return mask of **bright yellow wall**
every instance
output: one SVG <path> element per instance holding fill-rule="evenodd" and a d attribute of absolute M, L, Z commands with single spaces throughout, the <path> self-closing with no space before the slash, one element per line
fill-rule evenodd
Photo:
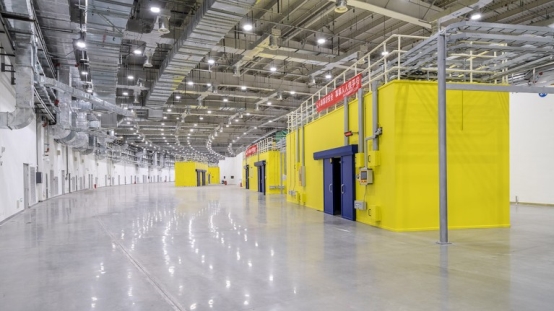
<path fill-rule="evenodd" d="M 189 186 L 187 187 L 197 186 L 196 163 L 194 162 L 175 162 L 175 186 Z"/>
<path fill-rule="evenodd" d="M 197 185 L 197 175 L 196 170 L 208 170 L 208 166 L 206 163 L 190 162 L 175 162 L 175 186 L 179 186 L 196 187 Z"/>
<path fill-rule="evenodd" d="M 210 184 L 219 184 L 220 182 L 220 168 L 218 167 L 208 167 L 208 175 L 209 173 L 211 177 L 210 180 Z"/>
<path fill-rule="evenodd" d="M 258 192 L 258 168 L 253 163 L 266 160 L 266 194 L 280 194 L 281 190 L 276 187 L 280 185 L 281 172 L 280 171 L 280 151 L 269 151 L 248 157 L 243 163 L 243 179 L 245 182 L 245 171 L 244 166 L 249 164 L 249 190 Z M 283 189 L 283 193 L 285 193 L 286 189 Z M 243 187 L 245 186 L 243 181 Z"/>
<path fill-rule="evenodd" d="M 379 124 L 383 129 L 383 134 L 380 138 L 380 154 L 381 165 L 374 169 L 375 183 L 364 187 L 356 184 L 356 196 L 358 200 L 365 200 L 368 206 L 378 206 L 381 213 L 381 221 L 376 222 L 368 216 L 367 211 L 357 211 L 357 221 L 396 231 L 427 230 L 438 228 L 438 144 L 437 87 L 435 82 L 396 81 L 379 88 Z M 448 117 L 448 142 L 449 226 L 453 228 L 476 228 L 509 226 L 508 93 L 457 91 L 447 91 Z M 323 175 L 322 160 L 313 160 L 313 153 L 343 146 L 343 109 L 342 107 L 305 126 L 306 187 L 299 187 L 298 172 L 301 160 L 295 161 L 296 136 L 300 132 L 294 131 L 287 136 L 287 188 L 296 191 L 297 195 L 287 194 L 287 200 L 320 210 L 323 210 Z M 365 94 L 365 136 L 372 136 L 371 94 Z M 357 132 L 357 100 L 350 102 L 350 130 Z M 355 135 L 349 139 L 349 144 L 357 144 L 359 136 Z M 361 167 L 364 163 L 356 163 L 356 167 Z M 368 145 L 371 150 L 371 140 Z"/>

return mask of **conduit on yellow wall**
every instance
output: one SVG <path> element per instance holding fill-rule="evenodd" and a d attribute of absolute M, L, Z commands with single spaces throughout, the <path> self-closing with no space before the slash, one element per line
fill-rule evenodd
<path fill-rule="evenodd" d="M 356 199 L 365 201 L 369 209 L 356 211 L 358 221 L 390 230 L 399 231 L 431 230 L 438 229 L 438 143 L 437 84 L 433 82 L 395 81 L 379 88 L 379 126 L 383 128 L 383 133 L 380 137 L 378 156 L 381 162 L 374 170 L 374 184 L 366 186 L 356 185 Z M 447 113 L 449 228 L 480 228 L 509 226 L 509 106 L 508 93 L 465 91 L 447 91 Z M 293 192 L 287 195 L 288 200 L 319 210 L 323 210 L 323 169 L 321 161 L 313 160 L 314 152 L 340 147 L 344 144 L 343 127 L 343 106 L 305 126 L 306 176 L 306 187 L 301 187 L 298 178 L 300 164 L 295 162 L 296 130 L 287 135 L 287 188 Z M 364 95 L 365 131 L 370 136 L 372 132 L 371 94 Z M 349 130 L 358 132 L 356 101 L 351 101 L 349 112 Z M 363 156 L 356 158 L 356 168 L 364 165 Z M 357 136 L 349 137 L 349 144 L 357 144 Z M 371 152 L 371 141 L 367 147 Z"/>

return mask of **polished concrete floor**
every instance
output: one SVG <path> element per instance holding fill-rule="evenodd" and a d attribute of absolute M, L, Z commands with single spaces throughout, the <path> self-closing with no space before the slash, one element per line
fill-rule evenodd
<path fill-rule="evenodd" d="M 43 202 L 0 225 L 0 310 L 263 310 L 554 310 L 554 207 L 512 206 L 512 229 L 451 230 L 452 246 L 436 245 L 437 232 L 401 233 L 388 232 L 287 203 L 279 196 L 266 197 L 230 186 L 212 186 L 200 188 L 174 188 L 170 183 L 113 187 L 75 193 Z"/>

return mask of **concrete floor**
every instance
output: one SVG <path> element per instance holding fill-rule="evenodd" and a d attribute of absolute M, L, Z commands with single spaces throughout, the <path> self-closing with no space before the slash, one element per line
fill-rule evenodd
<path fill-rule="evenodd" d="M 552 310 L 554 305 L 554 208 L 521 206 L 512 207 L 512 229 L 451 230 L 452 246 L 436 246 L 437 232 L 401 233 L 388 232 L 284 202 L 281 196 L 263 196 L 231 186 L 212 186 L 200 188 L 175 188 L 169 184 L 122 186 L 75 193 L 43 202 L 0 225 L 0 310 L 268 310 Z"/>

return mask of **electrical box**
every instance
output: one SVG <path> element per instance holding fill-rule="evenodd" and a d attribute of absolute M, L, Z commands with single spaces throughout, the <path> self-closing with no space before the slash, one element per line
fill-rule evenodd
<path fill-rule="evenodd" d="M 365 210 L 366 208 L 366 202 L 364 201 L 360 201 L 356 200 L 355 202 L 354 200 L 354 208 L 358 210 Z"/>
<path fill-rule="evenodd" d="M 369 168 L 374 168 L 380 165 L 380 155 L 379 151 L 378 151 L 372 150 L 374 151 L 368 151 L 367 155 L 368 165 Z"/>
<path fill-rule="evenodd" d="M 380 222 L 381 220 L 381 210 L 379 206 L 375 205 L 369 205 L 367 209 L 367 213 L 370 218 L 375 222 Z"/>
<path fill-rule="evenodd" d="M 371 169 L 365 168 L 361 168 L 359 169 L 358 180 L 359 184 L 364 186 L 369 184 L 373 184 L 373 170 Z"/>

